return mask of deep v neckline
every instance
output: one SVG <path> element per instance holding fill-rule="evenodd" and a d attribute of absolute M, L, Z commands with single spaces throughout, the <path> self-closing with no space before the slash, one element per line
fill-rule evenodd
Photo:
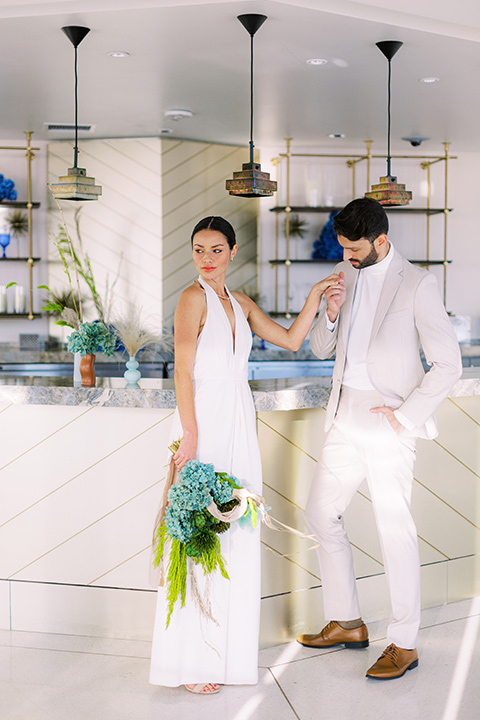
<path fill-rule="evenodd" d="M 213 292 L 221 308 L 227 322 L 231 334 L 232 344 L 232 354 L 235 355 L 236 353 L 236 342 L 237 320 L 237 316 L 234 305 L 233 301 L 234 299 L 231 294 L 229 290 L 226 285 L 225 287 L 233 314 L 234 325 L 231 324 L 230 319 L 219 297 L 213 288 L 212 288 L 199 277 L 199 282 L 202 287 L 207 291 L 205 286 L 208 285 L 209 289 Z"/>

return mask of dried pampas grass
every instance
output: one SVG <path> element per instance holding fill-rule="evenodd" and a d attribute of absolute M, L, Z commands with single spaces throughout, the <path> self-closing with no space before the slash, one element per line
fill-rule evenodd
<path fill-rule="evenodd" d="M 112 318 L 111 322 L 114 328 L 114 332 L 124 346 L 130 357 L 134 357 L 139 351 L 145 348 L 159 346 L 165 350 L 169 350 L 173 348 L 173 337 L 162 330 L 158 331 L 149 328 L 145 326 L 141 317 L 141 308 L 136 308 L 131 306 L 125 314 Z"/>
<path fill-rule="evenodd" d="M 61 318 L 66 324 L 66 325 L 74 328 L 74 330 L 79 330 L 81 323 L 77 313 L 74 309 L 65 306 L 61 313 Z"/>

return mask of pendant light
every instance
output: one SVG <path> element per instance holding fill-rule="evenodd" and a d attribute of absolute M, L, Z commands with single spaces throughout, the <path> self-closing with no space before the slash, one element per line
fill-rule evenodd
<path fill-rule="evenodd" d="M 68 169 L 66 176 L 59 177 L 59 182 L 51 186 L 52 192 L 55 198 L 62 199 L 79 201 L 90 200 L 97 200 L 102 193 L 102 187 L 95 185 L 95 178 L 87 176 L 86 169 L 78 167 L 78 106 L 77 89 L 78 85 L 77 64 L 77 50 L 78 46 L 90 31 L 90 29 L 82 26 L 67 26 L 61 28 L 74 47 L 75 103 L 75 133 L 74 162 L 73 167 Z"/>
<path fill-rule="evenodd" d="M 250 60 L 250 139 L 249 143 L 250 151 L 250 162 L 242 164 L 242 171 L 233 173 L 233 179 L 226 181 L 226 188 L 229 194 L 248 198 L 270 196 L 277 190 L 277 182 L 270 180 L 270 173 L 262 172 L 260 164 L 254 162 L 253 122 L 254 112 L 253 87 L 253 39 L 255 34 L 265 21 L 268 16 L 257 14 L 244 14 L 237 17 L 249 34 L 251 39 Z"/>
<path fill-rule="evenodd" d="M 391 60 L 403 44 L 401 41 L 382 41 L 375 44 L 388 60 L 388 105 L 387 116 L 388 120 L 387 141 L 387 175 L 380 177 L 379 184 L 373 185 L 371 192 L 364 193 L 366 197 L 376 200 L 384 206 L 392 206 L 407 205 L 412 197 L 412 192 L 405 189 L 405 184 L 397 184 L 397 177 L 392 175 L 391 170 L 390 131 L 391 119 Z"/>

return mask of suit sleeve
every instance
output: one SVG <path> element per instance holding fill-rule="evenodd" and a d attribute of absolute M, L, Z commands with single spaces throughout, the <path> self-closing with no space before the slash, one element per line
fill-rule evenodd
<path fill-rule="evenodd" d="M 431 366 L 420 385 L 410 394 L 398 409 L 415 427 L 421 427 L 434 412 L 438 406 L 447 396 L 449 392 L 462 373 L 462 363 L 460 350 L 452 324 L 445 310 L 438 291 L 435 277 L 429 272 L 422 280 L 417 288 L 414 305 L 415 323 L 427 363 Z"/>
<path fill-rule="evenodd" d="M 338 317 L 334 329 L 331 331 L 327 329 L 326 314 L 326 307 L 319 315 L 318 319 L 310 334 L 310 346 L 312 351 L 318 358 L 323 360 L 331 357 L 335 352 L 337 340 L 339 321 Z"/>

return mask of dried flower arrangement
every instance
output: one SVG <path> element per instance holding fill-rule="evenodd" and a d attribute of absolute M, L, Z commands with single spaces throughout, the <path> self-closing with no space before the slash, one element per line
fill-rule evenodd
<path fill-rule="evenodd" d="M 165 350 L 169 350 L 173 349 L 173 336 L 165 331 L 152 329 L 148 328 L 144 323 L 141 316 L 141 308 L 130 306 L 128 310 L 125 314 L 112 317 L 111 323 L 113 331 L 118 338 L 120 342 L 125 348 L 130 357 L 134 357 L 141 350 L 150 347 L 160 346 Z"/>

